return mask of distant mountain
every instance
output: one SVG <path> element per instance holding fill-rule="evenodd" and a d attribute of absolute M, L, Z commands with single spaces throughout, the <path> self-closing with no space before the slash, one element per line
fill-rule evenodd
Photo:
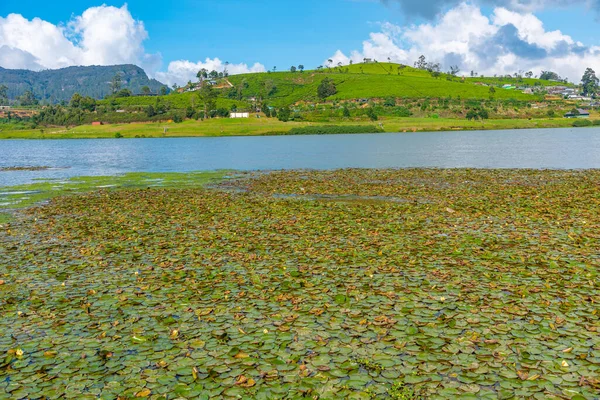
<path fill-rule="evenodd" d="M 142 86 L 148 86 L 153 93 L 158 93 L 164 84 L 154 79 L 149 79 L 143 69 L 134 65 L 118 65 L 114 66 L 92 66 L 70 67 L 62 69 L 36 72 L 28 70 L 13 70 L 0 68 L 0 85 L 5 85 L 9 88 L 8 93 L 9 99 L 14 100 L 28 90 L 32 91 L 39 100 L 52 103 L 57 103 L 70 100 L 74 93 L 99 99 L 103 98 L 111 93 L 109 84 L 117 73 L 121 74 L 123 87 L 130 90 L 135 94 L 140 93 Z"/>

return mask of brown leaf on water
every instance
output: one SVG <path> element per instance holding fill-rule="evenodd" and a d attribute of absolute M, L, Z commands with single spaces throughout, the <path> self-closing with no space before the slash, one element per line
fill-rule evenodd
<path fill-rule="evenodd" d="M 134 397 L 139 398 L 147 397 L 151 394 L 151 390 L 147 388 L 145 388 L 134 395 L 136 396 Z"/>
<path fill-rule="evenodd" d="M 256 384 L 255 380 L 251 378 L 247 378 L 246 376 L 242 375 L 240 375 L 236 380 L 236 381 L 235 385 L 246 388 L 252 387 Z"/>

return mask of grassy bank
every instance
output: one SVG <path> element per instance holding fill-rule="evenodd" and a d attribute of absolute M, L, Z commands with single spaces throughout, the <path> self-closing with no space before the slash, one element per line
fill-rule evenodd
<path fill-rule="evenodd" d="M 119 136 L 127 138 L 144 137 L 245 136 L 272 134 L 287 134 L 293 129 L 326 126 L 342 127 L 347 126 L 374 126 L 372 121 L 351 119 L 326 122 L 282 122 L 272 118 L 250 118 L 248 119 L 215 119 L 204 121 L 186 121 L 182 123 L 143 123 L 119 124 L 96 126 L 87 125 L 70 129 L 64 128 L 46 128 L 42 130 L 6 130 L 0 131 L 0 139 L 58 139 L 91 138 L 112 138 Z M 382 123 L 384 132 L 471 130 L 519 129 L 538 128 L 552 128 L 569 127 L 573 126 L 573 120 L 560 118 L 554 119 L 493 119 L 482 121 L 475 121 L 435 118 L 381 118 L 376 124 Z"/>
<path fill-rule="evenodd" d="M 599 259 L 600 203 L 597 188 L 599 171 L 415 170 L 296 171 L 242 176 L 222 183 L 219 189 L 190 188 L 99 191 L 54 198 L 50 204 L 20 212 L 14 221 L 0 229 L 0 398 L 199 398 L 291 398 L 428 399 L 473 398 L 594 399 L 600 389 Z"/>

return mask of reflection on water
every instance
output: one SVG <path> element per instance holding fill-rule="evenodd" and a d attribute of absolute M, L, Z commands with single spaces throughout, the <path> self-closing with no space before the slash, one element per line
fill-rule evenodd
<path fill-rule="evenodd" d="M 600 168 L 600 128 L 579 129 L 550 129 L 495 131 L 467 131 L 349 135 L 242 137 L 157 139 L 41 140 L 0 140 L 0 167 L 27 166 L 51 166 L 57 169 L 34 171 L 0 171 L 0 186 L 28 183 L 40 178 L 62 179 L 74 176 L 95 175 L 111 175 L 129 172 L 181 172 L 223 169 L 254 170 L 297 169 L 378 168 L 429 167 L 451 168 L 460 167 L 485 168 L 540 168 L 573 169 Z"/>

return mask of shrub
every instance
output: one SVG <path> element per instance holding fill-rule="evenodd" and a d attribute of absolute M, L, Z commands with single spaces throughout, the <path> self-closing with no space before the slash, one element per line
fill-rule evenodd
<path fill-rule="evenodd" d="M 349 118 L 351 116 L 350 111 L 347 106 L 344 106 L 343 111 L 343 115 L 345 118 Z"/>
<path fill-rule="evenodd" d="M 398 107 L 395 111 L 395 113 L 394 114 L 399 117 L 409 117 L 413 114 L 412 113 L 408 108 L 404 107 Z"/>
<path fill-rule="evenodd" d="M 352 125 L 348 126 L 332 125 L 327 125 L 325 126 L 310 126 L 295 128 L 293 128 L 287 133 L 291 135 L 303 135 L 342 134 L 349 134 L 372 133 L 380 133 L 385 131 L 377 126 L 367 125 Z"/>
<path fill-rule="evenodd" d="M 378 117 L 373 107 L 369 107 L 371 108 L 368 108 L 366 114 L 372 122 L 378 120 Z"/>
<path fill-rule="evenodd" d="M 328 78 L 326 78 L 322 80 L 317 89 L 318 96 L 323 100 L 337 93 L 337 89 L 334 81 Z"/>
<path fill-rule="evenodd" d="M 585 119 L 579 119 L 573 122 L 573 127 L 588 127 L 593 125 L 592 121 Z"/>
<path fill-rule="evenodd" d="M 120 132 L 116 132 L 114 135 L 114 137 L 118 139 L 118 138 L 122 138 L 123 137 L 121 133 Z"/>
<path fill-rule="evenodd" d="M 285 108 L 281 108 L 278 113 L 278 119 L 283 122 L 288 122 L 290 118 L 291 114 L 291 112 L 289 108 L 287 107 L 283 107 Z"/>

